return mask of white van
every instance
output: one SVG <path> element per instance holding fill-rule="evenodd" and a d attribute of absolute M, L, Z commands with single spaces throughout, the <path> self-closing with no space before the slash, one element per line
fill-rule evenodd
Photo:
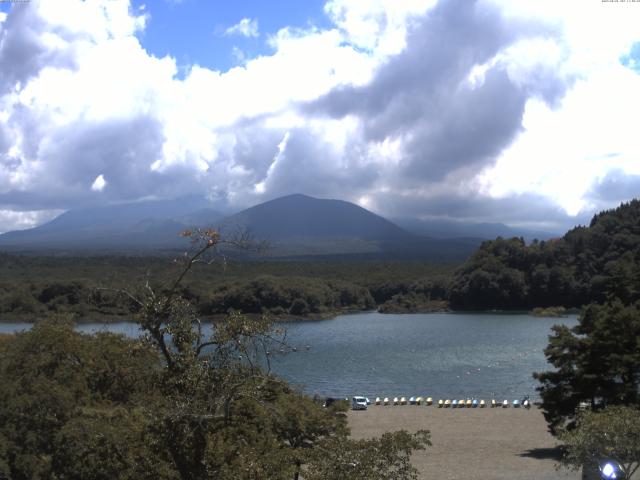
<path fill-rule="evenodd" d="M 352 397 L 352 410 L 366 410 L 367 408 L 367 400 L 365 397 L 361 396 L 356 396 Z"/>

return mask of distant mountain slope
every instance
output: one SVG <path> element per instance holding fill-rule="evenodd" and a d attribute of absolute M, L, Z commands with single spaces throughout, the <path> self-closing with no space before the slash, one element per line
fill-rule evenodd
<path fill-rule="evenodd" d="M 405 217 L 391 219 L 395 223 L 411 233 L 442 239 L 450 238 L 469 237 L 485 239 L 485 240 L 494 239 L 500 236 L 504 238 L 521 237 L 529 242 L 535 239 L 544 240 L 561 236 L 559 233 L 534 230 L 517 228 L 510 227 L 504 224 L 498 223 L 479 223 L 461 222 L 448 220 L 430 219 L 425 220 L 414 218 Z"/>
<path fill-rule="evenodd" d="M 150 201 L 70 210 L 43 225 L 30 229 L 10 232 L 0 235 L 0 247 L 11 247 L 11 249 L 45 249 L 68 248 L 91 249 L 106 248 L 110 249 L 143 248 L 164 248 L 179 247 L 185 243 L 178 235 L 185 227 L 193 225 L 192 221 L 197 219 L 198 224 L 216 224 L 223 215 L 215 210 L 211 209 L 211 204 L 202 197 L 185 197 L 173 200 Z"/>

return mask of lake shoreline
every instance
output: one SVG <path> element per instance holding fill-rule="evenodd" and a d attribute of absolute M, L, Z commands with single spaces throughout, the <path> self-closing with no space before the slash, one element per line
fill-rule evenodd
<path fill-rule="evenodd" d="M 379 313 L 383 315 L 410 315 L 433 314 L 472 314 L 487 315 L 491 314 L 504 315 L 525 315 L 535 318 L 566 318 L 570 315 L 580 315 L 580 309 L 567 309 L 563 315 L 537 315 L 530 310 L 525 309 L 511 310 L 455 310 L 447 309 L 399 312 L 395 311 L 386 311 L 378 309 L 364 310 L 350 309 L 352 310 L 337 310 L 325 312 L 307 314 L 303 316 L 287 314 L 283 315 L 267 315 L 276 323 L 309 322 L 314 322 L 333 319 L 339 316 L 372 313 Z M 75 323 L 82 325 L 95 323 L 112 324 L 127 322 L 137 323 L 133 316 L 105 315 L 94 315 L 85 317 L 71 317 Z M 33 315 L 5 315 L 0 320 L 0 324 L 24 323 L 33 324 L 45 319 L 54 317 L 56 315 L 46 315 L 42 318 L 33 319 Z M 213 324 L 224 320 L 227 316 L 225 313 L 208 316 L 200 316 L 201 321 L 206 324 Z M 249 318 L 260 318 L 263 314 L 249 313 L 245 315 Z M 65 314 L 56 314 L 61 317 Z"/>

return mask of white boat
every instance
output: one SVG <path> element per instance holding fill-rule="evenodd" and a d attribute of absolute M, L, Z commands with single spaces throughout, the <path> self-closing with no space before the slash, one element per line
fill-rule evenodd
<path fill-rule="evenodd" d="M 465 403 L 465 405 L 467 408 L 471 408 L 472 406 L 472 401 L 471 399 L 467 399 Z"/>
<path fill-rule="evenodd" d="M 410 405 L 414 405 L 416 404 L 416 400 L 413 396 L 409 398 L 409 403 Z"/>
<path fill-rule="evenodd" d="M 433 404 L 433 399 L 432 397 L 428 397 L 426 400 L 426 404 L 430 406 L 431 405 Z"/>
<path fill-rule="evenodd" d="M 381 403 L 381 399 L 380 397 L 376 397 L 375 401 L 375 405 L 380 405 Z"/>
<path fill-rule="evenodd" d="M 505 399 L 502 403 L 502 407 L 504 408 L 508 408 L 509 407 L 509 403 L 508 400 Z"/>
<path fill-rule="evenodd" d="M 457 408 L 458 404 L 458 400 L 455 399 L 451 401 L 451 408 Z"/>
<path fill-rule="evenodd" d="M 520 401 L 516 399 L 514 400 L 513 400 L 512 404 L 514 408 L 519 408 L 520 406 Z"/>
<path fill-rule="evenodd" d="M 445 402 L 441 399 L 439 399 L 437 404 L 438 408 L 442 408 L 443 407 Z"/>
<path fill-rule="evenodd" d="M 400 402 L 401 405 L 405 405 L 407 404 L 407 400 L 406 397 L 401 397 Z"/>
<path fill-rule="evenodd" d="M 497 405 L 497 401 L 494 399 L 492 399 L 491 402 L 491 408 L 495 408 Z"/>
<path fill-rule="evenodd" d="M 393 400 L 393 405 L 398 405 L 399 403 L 399 399 L 398 397 L 394 397 Z"/>
<path fill-rule="evenodd" d="M 419 396 L 415 399 L 415 403 L 418 405 L 421 405 L 423 401 L 423 397 Z"/>
<path fill-rule="evenodd" d="M 384 406 L 388 406 L 390 402 L 388 397 L 385 397 L 383 400 L 383 404 Z"/>
<path fill-rule="evenodd" d="M 485 400 L 480 400 L 480 404 L 479 407 L 481 408 L 485 408 L 486 406 Z"/>

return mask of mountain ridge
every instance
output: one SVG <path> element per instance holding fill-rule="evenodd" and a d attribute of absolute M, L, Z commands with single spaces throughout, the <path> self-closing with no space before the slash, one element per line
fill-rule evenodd
<path fill-rule="evenodd" d="M 147 252 L 182 250 L 188 246 L 188 241 L 178 235 L 182 230 L 196 226 L 220 228 L 223 234 L 232 235 L 235 231 L 248 232 L 255 239 L 272 244 L 267 256 L 282 258 L 355 257 L 359 258 L 412 259 L 447 261 L 458 261 L 467 258 L 482 241 L 482 237 L 473 237 L 452 239 L 434 238 L 410 232 L 385 218 L 350 202 L 336 199 L 320 199 L 302 194 L 292 194 L 267 201 L 230 215 L 225 215 L 212 203 L 201 197 L 184 197 L 173 200 L 154 200 L 132 203 L 69 210 L 49 222 L 31 229 L 10 232 L 0 235 L 0 249 L 24 252 L 49 250 L 88 251 Z"/>

